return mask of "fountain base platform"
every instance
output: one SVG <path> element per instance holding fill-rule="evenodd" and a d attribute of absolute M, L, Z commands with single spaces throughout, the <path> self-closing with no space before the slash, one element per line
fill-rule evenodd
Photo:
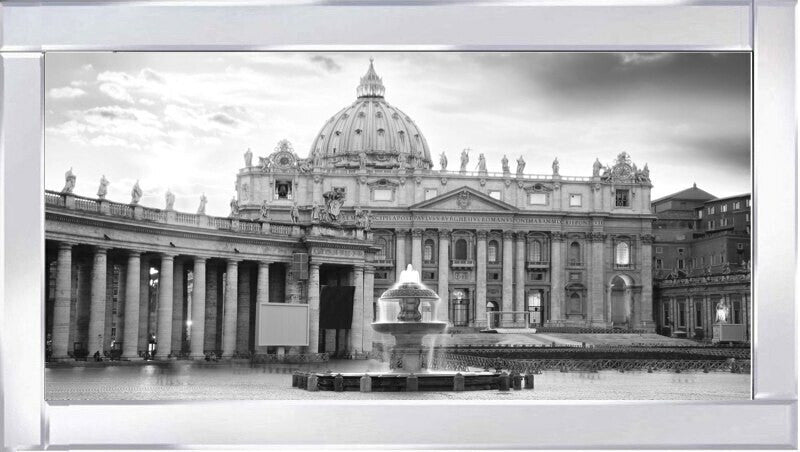
<path fill-rule="evenodd" d="M 504 374 L 494 372 L 466 372 L 462 373 L 448 372 L 427 372 L 418 374 L 404 373 L 344 373 L 340 374 L 324 373 L 294 373 L 292 381 L 294 387 L 308 390 L 331 391 L 363 391 L 362 384 L 362 378 L 366 375 L 370 377 L 370 387 L 369 392 L 463 391 L 494 390 L 501 389 L 501 378 Z M 316 376 L 316 387 L 310 387 L 309 383 L 313 381 L 312 376 Z M 508 375 L 505 374 L 506 381 L 505 388 L 508 389 Z M 417 382 L 409 381 L 412 374 Z"/>

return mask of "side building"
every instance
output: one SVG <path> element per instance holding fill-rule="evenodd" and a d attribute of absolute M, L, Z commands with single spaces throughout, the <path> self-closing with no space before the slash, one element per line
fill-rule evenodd
<path fill-rule="evenodd" d="M 655 238 L 653 261 L 655 313 L 658 333 L 665 335 L 710 340 L 714 324 L 719 321 L 718 315 L 723 315 L 727 323 L 744 325 L 746 337 L 750 337 L 751 327 L 750 264 L 751 259 L 750 212 L 750 194 L 721 198 L 717 198 L 695 186 L 653 201 L 652 209 L 658 218 L 653 225 Z"/>

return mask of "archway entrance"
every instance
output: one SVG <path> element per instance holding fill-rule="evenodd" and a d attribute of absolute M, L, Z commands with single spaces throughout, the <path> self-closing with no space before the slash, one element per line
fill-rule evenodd
<path fill-rule="evenodd" d="M 632 282 L 629 277 L 622 275 L 617 275 L 612 279 L 610 289 L 610 319 L 613 325 L 618 325 L 629 324 L 630 320 L 631 306 L 631 288 Z"/>
<path fill-rule="evenodd" d="M 329 264 L 323 264 L 320 268 L 320 287 L 319 352 L 328 352 L 331 357 L 346 356 L 349 349 L 349 335 L 352 322 L 352 314 L 355 288 L 353 284 L 352 267 L 348 266 Z"/>

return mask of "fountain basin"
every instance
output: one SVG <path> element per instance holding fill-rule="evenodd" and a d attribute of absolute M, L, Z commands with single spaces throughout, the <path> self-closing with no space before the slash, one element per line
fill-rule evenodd
<path fill-rule="evenodd" d="M 393 335 L 402 334 L 420 335 L 423 336 L 429 334 L 438 334 L 444 332 L 447 327 L 447 322 L 375 322 L 371 324 L 375 331 L 380 333 Z"/>
<path fill-rule="evenodd" d="M 406 392 L 407 380 L 411 373 L 371 373 L 345 373 L 341 374 L 343 381 L 343 391 L 360 391 L 360 380 L 365 375 L 369 375 L 371 379 L 371 392 Z M 426 372 L 413 375 L 417 376 L 418 391 L 455 391 L 456 372 Z M 501 373 L 491 372 L 465 372 L 460 374 L 464 379 L 463 391 L 492 390 L 499 390 Z M 309 376 L 313 375 L 317 377 L 317 390 L 324 391 L 335 391 L 334 383 L 337 374 L 327 373 L 305 373 L 298 374 L 299 378 L 304 378 L 306 382 Z M 301 385 L 305 389 L 310 389 L 305 385 Z"/>

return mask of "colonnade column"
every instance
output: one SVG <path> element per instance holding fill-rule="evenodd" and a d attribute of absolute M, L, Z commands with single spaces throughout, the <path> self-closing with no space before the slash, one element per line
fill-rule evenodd
<path fill-rule="evenodd" d="M 605 235 L 601 233 L 590 233 L 591 253 L 591 261 L 589 264 L 589 307 L 592 323 L 605 322 L 604 314 L 605 310 L 605 298 L 606 292 L 604 288 L 603 260 Z"/>
<path fill-rule="evenodd" d="M 184 277 L 185 275 L 183 261 L 174 258 L 173 269 L 173 292 L 172 336 L 172 350 L 176 352 L 180 352 L 182 348 L 183 330 L 185 324 L 184 299 Z"/>
<path fill-rule="evenodd" d="M 174 255 L 164 254 L 161 257 L 161 262 L 159 276 L 159 281 L 156 336 L 157 340 L 157 348 L 155 357 L 159 359 L 165 359 L 172 353 L 172 320 L 173 311 Z"/>
<path fill-rule="evenodd" d="M 515 278 L 515 303 L 514 310 L 519 311 L 525 311 L 525 278 L 526 274 L 525 263 L 525 249 L 527 232 L 517 232 L 516 239 Z"/>
<path fill-rule="evenodd" d="M 562 312 L 564 293 L 564 286 L 562 278 L 563 271 L 562 256 L 563 235 L 559 232 L 553 232 L 551 236 L 551 321 L 560 323 L 564 320 Z"/>
<path fill-rule="evenodd" d="M 503 284 L 502 295 L 502 311 L 513 311 L 513 249 L 514 233 L 510 231 L 505 231 L 503 234 L 503 257 L 502 280 Z"/>
<path fill-rule="evenodd" d="M 476 303 L 475 322 L 476 326 L 482 325 L 486 322 L 486 318 L 487 272 L 486 268 L 487 262 L 487 238 L 488 232 L 484 230 L 478 230 L 476 234 L 477 238 L 476 263 Z"/>
<path fill-rule="evenodd" d="M 351 353 L 358 354 L 362 353 L 364 349 L 363 339 L 364 335 L 363 333 L 366 328 L 371 328 L 366 324 L 364 314 L 364 268 L 361 266 L 353 266 L 353 284 L 355 288 L 354 293 L 352 319 L 350 331 L 350 349 Z"/>
<path fill-rule="evenodd" d="M 363 334 L 362 339 L 364 352 L 368 353 L 372 351 L 372 344 L 373 330 L 371 324 L 374 317 L 374 281 L 375 267 L 371 266 L 364 267 L 363 288 Z M 358 287 L 355 288 L 358 292 Z"/>
<path fill-rule="evenodd" d="M 204 359 L 205 312 L 206 284 L 206 258 L 202 257 L 194 257 L 192 302 L 191 319 L 190 357 L 194 359 Z"/>
<path fill-rule="evenodd" d="M 423 229 L 414 229 L 412 232 L 412 264 L 413 268 L 421 274 L 422 266 L 422 243 Z"/>
<path fill-rule="evenodd" d="M 126 268 L 125 289 L 124 323 L 123 332 L 123 347 L 122 358 L 129 359 L 137 357 L 140 308 L 140 274 L 141 260 L 139 252 L 131 251 L 129 254 Z"/>
<path fill-rule="evenodd" d="M 105 325 L 106 298 L 107 280 L 107 249 L 102 247 L 95 247 L 91 277 L 90 314 L 88 333 L 88 350 L 90 354 L 98 351 L 102 354 L 103 348 Z"/>
<path fill-rule="evenodd" d="M 439 321 L 448 321 L 449 285 L 449 265 L 450 231 L 445 229 L 439 230 L 438 277 L 438 294 L 440 298 L 439 306 L 436 314 Z"/>
<path fill-rule="evenodd" d="M 258 348 L 260 331 L 259 308 L 260 304 L 269 302 L 269 269 L 270 263 L 265 261 L 259 261 L 258 266 L 256 297 L 256 310 L 255 308 L 256 317 L 255 326 L 256 330 L 254 336 L 254 348 Z"/>
<path fill-rule="evenodd" d="M 320 263 L 311 263 L 309 266 L 308 295 L 309 315 L 309 340 L 308 353 L 318 353 L 319 347 L 319 334 L 320 296 L 319 279 Z"/>
<path fill-rule="evenodd" d="M 235 260 L 228 260 L 227 263 L 225 291 L 222 340 L 222 358 L 231 358 L 236 348 L 238 288 L 238 262 Z"/>
<path fill-rule="evenodd" d="M 53 358 L 58 359 L 64 359 L 68 357 L 68 345 L 70 325 L 72 266 L 72 244 L 61 242 L 63 243 L 59 243 L 58 253 L 55 296 L 55 301 L 53 313 L 52 339 L 53 343 Z"/>
<path fill-rule="evenodd" d="M 395 231 L 396 235 L 396 249 L 395 253 L 396 273 L 396 277 L 398 277 L 401 271 L 405 270 L 406 266 L 406 240 L 408 229 L 398 229 Z"/>
<path fill-rule="evenodd" d="M 249 339 L 251 335 L 250 321 L 251 303 L 251 291 L 250 287 L 251 274 L 250 267 L 244 267 L 239 271 L 238 286 L 237 317 L 236 322 L 237 326 L 236 330 L 236 351 L 240 353 L 247 353 L 250 349 L 250 343 Z"/>

